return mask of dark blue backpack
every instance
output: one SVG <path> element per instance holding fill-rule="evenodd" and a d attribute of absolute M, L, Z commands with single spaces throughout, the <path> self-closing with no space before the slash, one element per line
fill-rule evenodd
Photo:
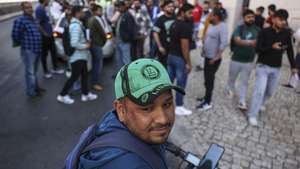
<path fill-rule="evenodd" d="M 167 167 L 163 159 L 162 159 L 155 153 L 153 149 L 128 132 L 120 130 L 104 134 L 99 137 L 96 136 L 96 131 L 99 126 L 95 124 L 90 126 L 82 133 L 78 142 L 76 145 L 68 155 L 65 164 L 64 169 L 77 169 L 78 167 L 79 159 L 81 155 L 90 151 L 94 149 L 99 148 L 111 147 L 120 148 L 131 152 L 138 155 L 140 157 L 146 162 L 154 169 L 167 169 Z"/>

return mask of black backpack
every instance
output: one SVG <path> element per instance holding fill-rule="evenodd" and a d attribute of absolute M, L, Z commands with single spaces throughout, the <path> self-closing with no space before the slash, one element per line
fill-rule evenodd
<path fill-rule="evenodd" d="M 75 52 L 75 48 L 71 46 L 71 42 L 69 30 L 69 25 L 65 27 L 64 30 L 63 34 L 62 35 L 62 42 L 65 54 L 68 56 L 70 56 Z"/>

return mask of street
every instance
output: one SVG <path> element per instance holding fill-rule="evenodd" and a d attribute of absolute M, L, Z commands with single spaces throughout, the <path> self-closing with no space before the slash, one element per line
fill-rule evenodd
<path fill-rule="evenodd" d="M 112 108 L 112 103 L 114 96 L 113 81 L 112 77 L 115 66 L 112 60 L 106 61 L 101 79 L 101 83 L 105 89 L 101 92 L 97 92 L 99 97 L 96 101 L 84 103 L 80 101 L 80 94 L 75 95 L 75 104 L 70 106 L 58 103 L 55 98 L 62 88 L 66 79 L 66 75 L 56 75 L 51 79 L 47 79 L 43 78 L 41 64 L 39 68 L 39 81 L 42 87 L 47 90 L 44 96 L 32 99 L 27 98 L 24 91 L 25 84 L 24 79 L 24 68 L 19 53 L 19 48 L 12 48 L 11 35 L 11 30 L 14 19 L 11 19 L 0 23 L 1 27 L 0 38 L 0 59 L 1 57 L 0 68 L 1 75 L 0 82 L 0 94 L 1 92 L 0 103 L 1 107 L 0 120 L 1 127 L 0 132 L 0 153 L 2 154 L 0 160 L 0 168 L 13 169 L 21 168 L 32 169 L 48 169 L 61 168 L 67 154 L 78 139 L 81 132 L 91 124 L 99 121 L 101 116 Z"/>
<path fill-rule="evenodd" d="M 79 94 L 75 94 L 75 104 L 71 105 L 60 104 L 56 100 L 56 96 L 60 91 L 66 79 L 65 75 L 56 75 L 51 79 L 43 79 L 41 66 L 38 75 L 41 86 L 47 90 L 44 96 L 30 100 L 24 94 L 24 68 L 19 55 L 19 49 L 12 48 L 10 35 L 13 19 L 0 23 L 1 28 L 0 37 L 1 58 L 0 67 L 0 96 L 0 122 L 1 126 L 0 133 L 0 169 L 58 169 L 62 167 L 66 156 L 78 139 L 81 132 L 91 124 L 99 121 L 103 113 L 112 109 L 112 102 L 114 98 L 113 79 L 111 78 L 116 68 L 114 60 L 106 60 L 100 83 L 104 86 L 103 92 L 97 92 L 99 97 L 96 101 L 84 103 L 80 101 Z M 220 68 L 216 76 L 215 90 L 213 97 L 214 107 L 208 111 L 202 112 L 194 108 L 198 103 L 195 99 L 204 95 L 204 84 L 203 72 L 192 71 L 189 75 L 186 91 L 185 105 L 193 111 L 193 115 L 180 117 L 176 115 L 176 123 L 171 135 L 171 140 L 181 147 L 202 157 L 211 143 L 217 143 L 225 147 L 225 153 L 219 164 L 221 169 L 300 169 L 300 98 L 293 89 L 283 88 L 281 84 L 286 84 L 290 74 L 289 65 L 285 56 L 281 72 L 280 85 L 273 98 L 266 105 L 267 111 L 259 114 L 259 127 L 253 127 L 248 124 L 246 114 L 237 109 L 237 98 L 229 99 L 224 92 L 227 81 L 230 58 L 228 51 L 226 51 Z M 253 68 L 246 102 L 250 105 L 255 75 L 255 71 Z M 199 51 L 194 51 L 191 56 L 192 64 L 195 65 L 200 56 Z M 174 160 L 170 169 L 177 168 L 179 160 Z"/>

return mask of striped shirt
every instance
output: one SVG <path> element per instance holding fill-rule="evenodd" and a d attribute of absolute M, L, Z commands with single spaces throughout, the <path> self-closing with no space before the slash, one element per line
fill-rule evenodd
<path fill-rule="evenodd" d="M 35 19 L 32 17 L 24 15 L 22 15 L 14 21 L 14 23 L 12 33 L 12 38 L 14 42 L 14 44 L 18 44 L 20 45 L 22 50 L 29 50 L 36 54 L 40 54 L 41 52 L 41 35 L 39 29 L 39 27 Z"/>

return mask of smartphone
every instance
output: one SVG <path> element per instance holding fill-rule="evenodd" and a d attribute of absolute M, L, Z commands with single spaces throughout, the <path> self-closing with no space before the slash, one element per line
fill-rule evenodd
<path fill-rule="evenodd" d="M 191 153 L 188 153 L 185 158 L 185 160 L 197 167 L 198 166 L 199 166 L 201 160 L 199 159 L 201 158 L 199 158 L 195 155 Z"/>
<path fill-rule="evenodd" d="M 225 150 L 223 147 L 217 144 L 211 144 L 209 149 L 206 153 L 202 159 L 198 168 L 201 169 L 215 169 L 218 165 L 218 163 L 222 156 Z"/>

